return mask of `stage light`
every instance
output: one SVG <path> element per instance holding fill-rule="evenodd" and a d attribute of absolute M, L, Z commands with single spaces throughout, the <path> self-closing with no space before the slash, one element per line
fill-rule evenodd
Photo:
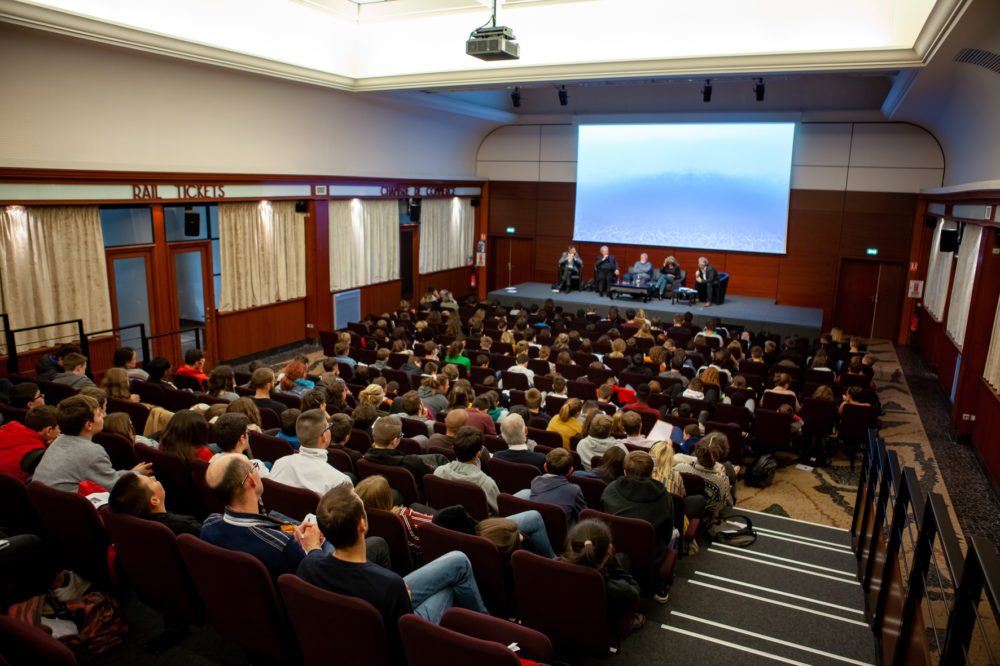
<path fill-rule="evenodd" d="M 706 80 L 706 85 L 702 90 L 703 102 L 707 103 L 711 101 L 712 91 L 712 86 L 710 80 Z"/>
<path fill-rule="evenodd" d="M 560 86 L 558 93 L 559 102 L 561 106 L 566 106 L 568 103 L 568 94 L 566 90 L 565 86 Z"/>
<path fill-rule="evenodd" d="M 754 87 L 755 96 L 757 102 L 763 101 L 765 96 L 765 87 L 764 83 L 763 78 L 758 78 L 755 86 Z"/>
<path fill-rule="evenodd" d="M 521 97 L 520 88 L 516 87 L 511 95 L 511 99 L 514 107 L 517 108 L 521 106 Z"/>

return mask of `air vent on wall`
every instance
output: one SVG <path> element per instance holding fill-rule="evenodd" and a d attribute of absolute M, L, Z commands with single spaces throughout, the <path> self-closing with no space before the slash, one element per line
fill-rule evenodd
<path fill-rule="evenodd" d="M 954 59 L 957 62 L 962 62 L 977 65 L 985 68 L 995 73 L 1000 74 L 1000 54 L 980 49 L 970 48 L 964 48 L 958 52 Z"/>

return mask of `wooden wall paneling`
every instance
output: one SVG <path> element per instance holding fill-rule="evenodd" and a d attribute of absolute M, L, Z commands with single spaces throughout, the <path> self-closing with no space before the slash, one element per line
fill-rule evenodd
<path fill-rule="evenodd" d="M 534 254 L 534 281 L 552 283 L 558 281 L 558 261 L 571 243 L 566 236 L 558 236 L 540 235 L 535 237 Z M 587 275 L 587 259 L 581 254 L 581 258 L 584 262 L 583 281 L 590 279 Z"/>
<path fill-rule="evenodd" d="M 574 202 L 546 200 L 537 200 L 536 217 L 537 232 L 560 237 L 572 238 L 574 225 Z"/>
<path fill-rule="evenodd" d="M 508 227 L 514 227 L 516 235 L 534 235 L 537 230 L 537 202 L 533 199 L 529 200 L 507 199 L 494 196 L 490 198 L 489 233 L 494 234 L 505 234 Z"/>
<path fill-rule="evenodd" d="M 576 183 L 556 182 L 539 182 L 535 184 L 536 186 L 536 196 L 538 200 L 560 201 L 574 203 L 576 198 Z"/>
<path fill-rule="evenodd" d="M 845 192 L 836 190 L 797 190 L 793 189 L 790 193 L 789 202 L 789 211 L 843 212 L 844 207 Z"/>
<path fill-rule="evenodd" d="M 490 195 L 491 199 L 535 200 L 538 196 L 539 183 L 534 181 L 490 181 Z"/>
<path fill-rule="evenodd" d="M 93 374 L 98 374 L 105 369 L 112 366 L 114 353 L 118 347 L 118 337 L 111 335 L 106 335 L 89 339 L 89 346 L 88 369 Z M 42 347 L 18 353 L 18 374 L 26 376 L 34 376 L 35 367 L 39 359 L 44 355 L 53 353 L 57 349 L 56 345 L 51 347 Z M 7 356 L 0 356 L 0 377 L 8 377 L 6 364 Z M 78 345 L 78 340 L 72 342 Z"/>
<path fill-rule="evenodd" d="M 457 268 L 420 275 L 418 280 L 419 286 L 417 293 L 422 295 L 427 288 L 433 287 L 439 290 L 446 289 L 452 292 L 456 299 L 460 300 L 474 292 L 470 286 L 469 279 L 472 271 L 470 267 L 463 266 Z"/>
<path fill-rule="evenodd" d="M 225 360 L 239 358 L 260 352 L 264 350 L 300 341 L 304 338 L 303 334 L 306 312 L 306 300 L 301 298 L 230 313 L 217 313 L 216 322 L 219 360 Z"/>
<path fill-rule="evenodd" d="M 906 262 L 909 257 L 910 243 L 913 236 L 913 210 L 903 214 L 887 214 L 871 212 L 855 213 L 844 212 L 839 252 L 842 257 L 867 258 L 867 248 L 874 248 L 878 250 L 878 260 Z"/>
<path fill-rule="evenodd" d="M 730 253 L 725 258 L 726 271 L 730 276 L 727 293 L 761 298 L 776 299 L 780 269 L 780 264 L 782 259 L 780 255 L 771 255 L 740 253 Z"/>
<path fill-rule="evenodd" d="M 978 396 L 974 404 L 976 419 L 972 424 L 972 438 L 973 444 L 983 463 L 992 477 L 995 490 L 1000 483 L 1000 439 L 995 435 L 1000 429 L 1000 397 L 980 378 L 980 387 L 977 392 Z"/>
<path fill-rule="evenodd" d="M 378 315 L 387 312 L 395 312 L 399 305 L 401 298 L 401 284 L 399 280 L 393 280 L 360 288 L 360 313 L 362 318 L 369 314 Z"/>
<path fill-rule="evenodd" d="M 310 201 L 310 212 L 305 221 L 307 265 L 306 337 L 317 338 L 319 330 L 333 330 L 333 315 L 332 298 L 328 298 L 330 282 L 329 221 L 329 212 L 328 199 Z M 313 328 L 308 328 L 308 324 L 313 324 Z"/>
<path fill-rule="evenodd" d="M 874 332 L 874 337 L 887 339 L 891 340 L 898 329 L 903 302 L 906 290 L 906 276 L 907 266 L 901 262 L 888 262 L 882 261 L 880 267 L 877 289 L 877 302 L 875 311 Z"/>
<path fill-rule="evenodd" d="M 912 225 L 913 233 L 911 237 L 907 269 L 907 289 L 910 280 L 926 280 L 928 258 L 934 229 L 925 225 L 926 199 L 919 197 Z M 897 343 L 906 344 L 910 342 L 911 319 L 916 315 L 916 306 L 920 299 L 905 297 L 903 304 L 897 335 Z"/>

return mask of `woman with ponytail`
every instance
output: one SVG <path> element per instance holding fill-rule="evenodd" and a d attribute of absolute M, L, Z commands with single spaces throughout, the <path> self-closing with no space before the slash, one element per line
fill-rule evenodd
<path fill-rule="evenodd" d="M 560 560 L 598 570 L 604 579 L 606 591 L 606 609 L 609 626 L 617 627 L 624 618 L 636 608 L 639 599 L 640 587 L 620 560 L 621 556 L 615 554 L 609 527 L 603 521 L 591 519 L 578 522 L 568 533 L 565 551 Z M 645 618 L 641 613 L 635 613 L 630 621 L 628 634 L 638 630 L 644 622 Z"/>

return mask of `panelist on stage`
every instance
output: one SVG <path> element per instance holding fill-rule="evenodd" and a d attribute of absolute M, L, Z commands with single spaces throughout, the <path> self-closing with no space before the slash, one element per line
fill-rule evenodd
<path fill-rule="evenodd" d="M 582 275 L 583 263 L 575 247 L 571 244 L 566 251 L 562 253 L 558 266 L 560 278 L 558 288 L 560 292 L 569 292 L 574 278 L 580 279 Z"/>
<path fill-rule="evenodd" d="M 657 288 L 661 299 L 668 287 L 673 291 L 674 287 L 674 282 L 679 281 L 681 273 L 680 266 L 673 255 L 666 257 L 660 270 L 660 275 L 657 282 Z"/>
<path fill-rule="evenodd" d="M 638 285 L 640 283 L 643 276 L 647 282 L 651 281 L 653 268 L 651 262 L 649 262 L 647 253 L 641 253 L 640 258 L 632 267 L 629 272 Z"/>
<path fill-rule="evenodd" d="M 605 296 L 609 294 L 610 287 L 617 281 L 616 279 L 619 274 L 619 270 L 616 258 L 612 255 L 609 255 L 609 249 L 607 245 L 600 248 L 600 254 L 595 264 L 595 291 L 600 295 Z"/>
<path fill-rule="evenodd" d="M 719 282 L 719 276 L 717 270 L 708 261 L 705 257 L 698 258 L 698 268 L 695 278 L 696 287 L 698 294 L 698 300 L 704 301 L 705 307 L 711 306 L 715 290 L 717 289 Z"/>

